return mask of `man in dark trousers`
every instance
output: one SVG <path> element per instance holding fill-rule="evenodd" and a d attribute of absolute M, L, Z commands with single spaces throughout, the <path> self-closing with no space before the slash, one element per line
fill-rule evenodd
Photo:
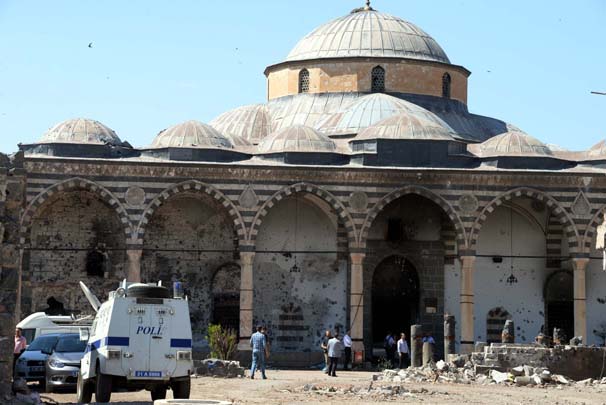
<path fill-rule="evenodd" d="M 345 356 L 344 366 L 343 370 L 348 370 L 348 365 L 349 367 L 350 362 L 352 362 L 352 367 L 353 369 L 353 364 L 351 356 L 352 354 L 352 340 L 350 336 L 350 331 L 346 331 L 346 332 L 343 339 L 344 350 Z"/>
<path fill-rule="evenodd" d="M 331 377 L 336 377 L 336 372 L 338 361 L 342 354 L 343 349 L 343 345 L 339 339 L 339 333 L 335 331 L 334 337 L 329 340 L 328 345 L 328 350 L 329 364 L 328 375 L 333 376 Z"/>

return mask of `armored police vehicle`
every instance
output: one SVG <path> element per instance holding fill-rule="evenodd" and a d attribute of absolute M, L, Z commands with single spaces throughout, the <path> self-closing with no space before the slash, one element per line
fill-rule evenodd
<path fill-rule="evenodd" d="M 167 391 L 170 387 L 175 399 L 188 399 L 190 394 L 190 375 L 193 369 L 192 352 L 192 333 L 187 299 L 175 288 L 174 296 L 170 290 L 160 284 L 127 283 L 125 279 L 117 290 L 110 292 L 108 301 L 101 304 L 95 295 L 81 282 L 82 289 L 97 313 L 90 330 L 85 354 L 81 361 L 81 367 L 77 382 L 77 399 L 79 403 L 90 403 L 94 392 L 96 402 L 109 402 L 112 392 L 145 389 L 151 391 L 152 400 L 165 399 Z"/>

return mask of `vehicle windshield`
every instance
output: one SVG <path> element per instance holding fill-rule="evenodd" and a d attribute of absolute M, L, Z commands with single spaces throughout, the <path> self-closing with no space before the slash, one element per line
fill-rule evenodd
<path fill-rule="evenodd" d="M 58 341 L 55 347 L 55 352 L 64 353 L 75 353 L 84 352 L 87 342 L 80 339 L 80 335 L 68 335 L 66 336 L 61 336 Z"/>
<path fill-rule="evenodd" d="M 39 336 L 31 343 L 27 349 L 27 351 L 42 351 L 51 352 L 55 346 L 58 340 L 58 336 Z"/>

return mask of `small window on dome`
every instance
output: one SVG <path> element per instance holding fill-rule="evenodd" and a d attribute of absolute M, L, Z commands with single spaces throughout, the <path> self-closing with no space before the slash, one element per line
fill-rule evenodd
<path fill-rule="evenodd" d="M 442 97 L 446 98 L 450 98 L 451 96 L 451 77 L 448 72 L 443 75 L 442 82 Z"/>
<path fill-rule="evenodd" d="M 381 66 L 377 66 L 372 69 L 371 78 L 371 92 L 385 92 L 385 70 Z"/>
<path fill-rule="evenodd" d="M 300 71 L 299 76 L 299 93 L 307 93 L 309 92 L 310 84 L 310 78 L 308 69 L 304 69 Z"/>

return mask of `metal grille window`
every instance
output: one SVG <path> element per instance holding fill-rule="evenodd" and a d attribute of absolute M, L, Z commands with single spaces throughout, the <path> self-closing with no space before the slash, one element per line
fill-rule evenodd
<path fill-rule="evenodd" d="M 443 76 L 442 81 L 442 96 L 445 98 L 450 98 L 451 96 L 451 76 L 447 73 L 446 72 Z"/>
<path fill-rule="evenodd" d="M 377 66 L 373 68 L 371 75 L 371 92 L 385 92 L 385 70 L 381 66 Z"/>
<path fill-rule="evenodd" d="M 310 82 L 310 78 L 308 69 L 304 69 L 300 71 L 299 76 L 299 93 L 307 93 L 309 92 Z"/>

